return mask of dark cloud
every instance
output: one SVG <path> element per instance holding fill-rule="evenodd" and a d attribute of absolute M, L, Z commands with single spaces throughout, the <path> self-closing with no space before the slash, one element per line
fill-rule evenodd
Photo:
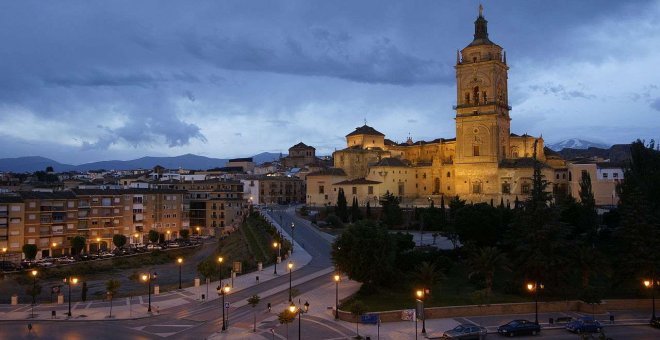
<path fill-rule="evenodd" d="M 545 83 L 547 84 L 529 86 L 529 90 L 536 92 L 539 92 L 545 95 L 554 95 L 559 97 L 563 100 L 568 100 L 576 98 L 589 99 L 593 99 L 597 97 L 592 94 L 588 94 L 581 90 L 572 90 L 566 89 L 562 84 Z"/>
<path fill-rule="evenodd" d="M 657 98 L 650 104 L 651 108 L 656 109 L 654 110 L 660 111 L 660 97 L 658 98 Z"/>
<path fill-rule="evenodd" d="M 336 32 L 316 27 L 301 36 L 289 36 L 274 42 L 265 43 L 249 36 L 229 37 L 187 36 L 183 43 L 187 50 L 194 56 L 223 69 L 279 73 L 306 76 L 326 76 L 364 83 L 376 83 L 402 85 L 449 83 L 454 80 L 453 71 L 449 64 L 422 58 L 410 53 L 405 52 L 390 39 L 383 36 L 369 36 L 356 39 L 345 32 Z"/>

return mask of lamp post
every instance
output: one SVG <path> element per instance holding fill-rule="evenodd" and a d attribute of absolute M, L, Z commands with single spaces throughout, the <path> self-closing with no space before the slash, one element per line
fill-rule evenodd
<path fill-rule="evenodd" d="M 34 318 L 34 306 L 36 303 L 36 279 L 38 272 L 37 270 L 33 270 L 32 269 L 31 274 L 33 277 L 33 284 L 32 297 L 33 297 L 32 301 L 32 305 L 31 318 Z"/>
<path fill-rule="evenodd" d="M 292 300 L 292 273 L 293 263 L 290 261 L 289 260 L 287 267 L 288 267 L 289 275 L 289 302 L 293 301 Z"/>
<path fill-rule="evenodd" d="M 139 238 L 139 234 L 137 233 L 135 233 L 134 236 L 134 242 L 135 244 L 140 243 L 138 238 Z"/>
<path fill-rule="evenodd" d="M 70 317 L 72 316 L 71 307 L 71 285 L 73 284 L 77 284 L 78 280 L 78 278 L 73 277 L 69 277 L 65 279 L 65 281 L 68 286 L 68 317 Z"/>
<path fill-rule="evenodd" d="M 222 303 L 221 307 L 222 311 L 222 331 L 225 331 L 227 328 L 226 324 L 225 311 L 225 297 L 229 292 L 231 288 L 230 288 L 229 284 L 226 284 L 223 288 L 222 284 L 220 284 L 217 289 L 219 295 L 221 295 L 222 299 Z"/>
<path fill-rule="evenodd" d="M 196 227 L 197 235 L 200 236 L 201 236 L 200 227 Z"/>
<path fill-rule="evenodd" d="M 535 323 L 538 324 L 538 290 L 544 288 L 543 284 L 539 284 L 538 282 L 533 282 L 535 283 L 528 283 L 527 285 L 527 289 L 531 292 L 533 291 L 535 295 Z"/>
<path fill-rule="evenodd" d="M 291 253 L 295 252 L 294 251 L 294 234 L 295 226 L 294 222 L 291 222 L 291 236 L 292 240 L 291 245 Z"/>
<path fill-rule="evenodd" d="M 416 290 L 416 295 L 419 302 L 420 300 L 421 306 L 422 327 L 421 333 L 424 335 L 426 334 L 425 325 L 425 316 L 424 303 L 426 295 L 429 292 L 425 289 L 420 289 Z"/>
<path fill-rule="evenodd" d="M 143 281 L 147 282 L 148 286 L 148 311 L 150 314 L 152 310 L 151 307 L 151 282 L 157 278 L 157 274 L 155 271 L 153 274 L 150 272 L 146 274 L 142 274 L 142 281 Z"/>
<path fill-rule="evenodd" d="M 336 295 L 335 314 L 335 320 L 337 320 L 339 319 L 338 308 L 338 292 L 339 282 L 341 281 L 341 277 L 338 273 L 333 276 L 333 277 L 336 284 Z"/>
<path fill-rule="evenodd" d="M 302 308 L 296 306 L 292 301 L 289 307 L 289 312 L 290 312 L 295 316 L 296 312 L 298 315 L 299 324 L 298 331 L 298 339 L 300 340 L 301 338 L 301 317 L 303 313 L 307 313 L 309 309 L 310 304 L 306 301 Z"/>
<path fill-rule="evenodd" d="M 650 288 L 652 293 L 652 316 L 651 320 L 655 320 L 656 319 L 655 298 L 655 286 L 659 284 L 656 281 L 655 276 L 654 274 L 651 280 L 644 280 L 643 283 L 646 288 Z"/>
<path fill-rule="evenodd" d="M 281 242 L 273 242 L 273 247 L 278 249 L 277 256 L 274 267 L 274 275 L 277 275 L 277 268 L 278 260 L 280 259 L 281 255 Z"/>
<path fill-rule="evenodd" d="M 96 240 L 98 244 L 97 251 L 97 257 L 100 257 L 101 243 L 101 238 L 99 237 L 97 237 Z"/>
<path fill-rule="evenodd" d="M 177 261 L 179 268 L 179 285 L 178 289 L 182 289 L 182 279 L 181 275 L 182 267 L 183 258 L 179 257 L 178 259 L 177 257 Z"/>
<path fill-rule="evenodd" d="M 51 253 L 51 257 L 54 257 L 55 248 L 57 247 L 57 242 L 52 242 L 52 246 L 53 250 Z"/>
<path fill-rule="evenodd" d="M 217 262 L 218 260 L 219 268 L 219 279 L 220 287 L 222 287 L 222 281 L 223 277 L 222 268 L 223 270 L 222 266 L 224 259 L 222 256 L 219 256 Z"/>
<path fill-rule="evenodd" d="M 5 265 L 7 249 L 8 248 L 4 247 L 0 250 L 2 250 L 2 269 L 1 269 L 4 273 L 5 267 Z"/>

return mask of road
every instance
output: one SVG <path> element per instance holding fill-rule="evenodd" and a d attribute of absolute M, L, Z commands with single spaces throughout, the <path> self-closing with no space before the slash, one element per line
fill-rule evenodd
<path fill-rule="evenodd" d="M 32 332 L 27 332 L 27 321 L 11 322 L 0 323 L 0 339 L 19 339 L 23 338 L 56 339 L 99 339 L 112 338 L 148 339 L 168 337 L 178 338 L 182 337 L 189 338 L 203 339 L 218 332 L 221 324 L 221 311 L 219 303 L 215 300 L 207 302 L 192 301 L 187 304 L 168 309 L 161 314 L 147 319 L 133 320 L 89 321 L 84 322 L 40 321 L 33 324 Z M 304 245 L 306 251 L 312 256 L 312 260 L 305 266 L 291 274 L 291 280 L 295 281 L 322 270 L 326 270 L 332 266 L 330 258 L 330 242 L 311 229 L 308 222 L 294 216 L 292 210 L 286 211 L 284 207 L 277 207 L 269 214 L 288 227 L 293 221 L 296 225 L 294 238 L 299 244 Z M 276 315 L 277 310 L 266 313 L 263 306 L 269 302 L 274 306 L 288 304 L 288 289 L 266 297 L 264 292 L 289 283 L 290 278 L 282 264 L 279 277 L 228 295 L 225 300 L 232 304 L 245 300 L 255 294 L 262 296 L 262 301 L 258 317 L 260 321 Z M 229 309 L 228 325 L 252 323 L 255 311 L 251 306 L 247 305 L 242 307 Z M 293 286 L 294 290 L 302 296 L 320 286 L 328 283 L 329 278 L 327 275 Z M 330 334 L 326 327 L 323 326 L 312 321 L 306 324 L 318 329 L 318 334 Z M 277 325 L 260 325 L 268 331 L 273 327 L 278 334 L 284 334 L 286 327 Z M 289 326 L 290 335 L 297 331 L 297 327 Z M 284 232 L 290 232 L 290 228 L 284 228 Z M 310 332 L 317 333 L 310 328 Z"/>

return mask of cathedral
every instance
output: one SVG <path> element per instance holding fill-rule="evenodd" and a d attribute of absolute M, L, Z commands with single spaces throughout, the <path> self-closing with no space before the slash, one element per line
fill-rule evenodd
<path fill-rule="evenodd" d="M 404 143 L 396 143 L 386 138 L 384 134 L 365 124 L 346 136 L 346 148 L 333 152 L 334 167 L 307 175 L 307 203 L 314 206 L 335 205 L 338 190 L 343 190 L 349 203 L 355 197 L 363 207 L 368 201 L 372 207 L 378 204 L 379 197 L 388 192 L 399 197 L 404 205 L 426 205 L 433 202 L 437 205 L 443 196 L 452 197 L 457 195 L 469 202 L 492 202 L 510 204 L 516 199 L 523 200 L 531 193 L 534 156 L 543 163 L 542 172 L 555 190 L 566 185 L 566 164 L 559 156 L 544 146 L 543 137 L 513 134 L 510 130 L 510 107 L 508 97 L 508 70 L 506 53 L 503 48 L 489 39 L 486 20 L 480 5 L 478 17 L 474 23 L 474 39 L 465 47 L 457 52 L 455 69 L 456 73 L 455 138 L 440 138 L 430 141 L 414 141 L 410 138 Z"/>

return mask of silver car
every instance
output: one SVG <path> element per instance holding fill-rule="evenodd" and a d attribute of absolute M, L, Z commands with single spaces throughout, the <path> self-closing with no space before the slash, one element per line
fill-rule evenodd
<path fill-rule="evenodd" d="M 483 327 L 477 325 L 471 324 L 461 324 L 450 330 L 444 332 L 443 337 L 446 339 L 475 339 L 479 340 L 485 338 L 487 334 L 487 330 Z"/>

